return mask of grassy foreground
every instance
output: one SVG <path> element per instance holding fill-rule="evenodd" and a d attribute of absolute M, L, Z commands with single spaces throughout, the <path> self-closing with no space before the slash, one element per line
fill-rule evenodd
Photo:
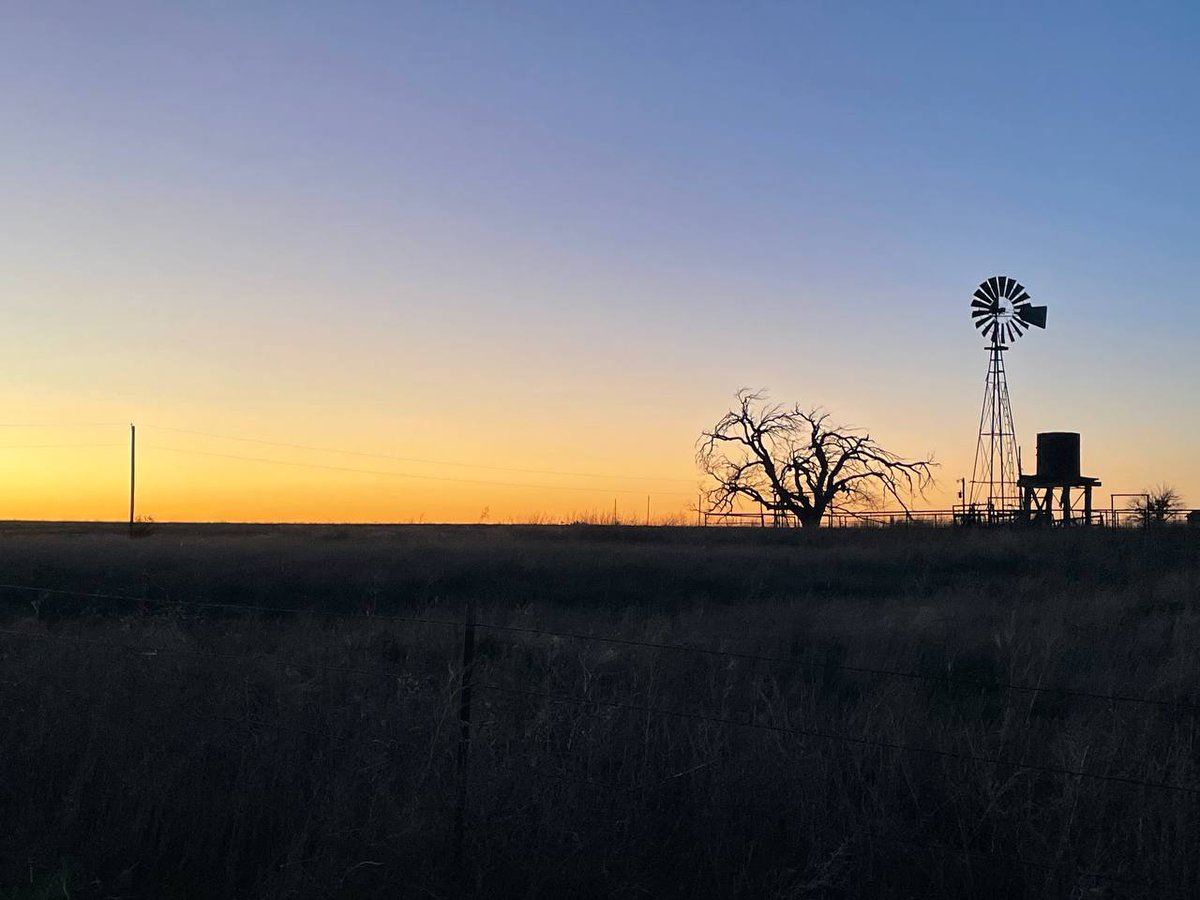
<path fill-rule="evenodd" d="M 185 602 L 139 602 L 0 587 L 0 630 L 0 669 L 0 897 L 769 897 L 1152 897 L 1200 894 L 1200 532 L 1182 528 L 1151 532 L 1030 533 L 900 529 L 809 534 L 757 530 L 576 527 L 296 527 L 160 526 L 137 540 L 104 526 L 0 526 L 0 584 Z M 388 616 L 460 621 L 470 599 L 481 623 L 731 651 L 773 659 L 683 652 L 481 627 L 478 634 L 462 857 L 455 852 L 461 627 L 390 620 Z M 189 606 L 203 602 L 304 611 L 271 612 Z M 1152 701 L 1097 699 L 1056 688 Z"/>

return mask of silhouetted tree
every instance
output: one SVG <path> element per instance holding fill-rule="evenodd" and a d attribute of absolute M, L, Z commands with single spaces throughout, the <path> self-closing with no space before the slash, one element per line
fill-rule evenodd
<path fill-rule="evenodd" d="M 700 468 L 717 483 L 706 492 L 712 510 L 731 511 L 739 497 L 747 499 L 766 511 L 794 516 L 805 527 L 819 527 L 826 512 L 856 512 L 891 497 L 908 513 L 908 500 L 932 484 L 932 459 L 907 460 L 879 446 L 868 434 L 833 424 L 824 409 L 768 404 L 765 391 L 738 390 L 736 407 L 725 414 L 711 430 L 703 432 L 698 442 L 697 459 Z"/>
<path fill-rule="evenodd" d="M 1146 491 L 1144 496 L 1135 498 L 1129 502 L 1129 508 L 1137 513 L 1144 526 L 1160 525 L 1166 523 L 1176 514 L 1184 509 L 1182 498 L 1173 486 L 1162 484 Z"/>

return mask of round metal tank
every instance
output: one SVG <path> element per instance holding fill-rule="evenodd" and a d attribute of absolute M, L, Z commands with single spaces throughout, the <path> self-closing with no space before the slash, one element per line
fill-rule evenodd
<path fill-rule="evenodd" d="M 1051 432 L 1037 434 L 1037 478 L 1065 482 L 1079 480 L 1081 471 L 1080 434 L 1072 432 Z"/>

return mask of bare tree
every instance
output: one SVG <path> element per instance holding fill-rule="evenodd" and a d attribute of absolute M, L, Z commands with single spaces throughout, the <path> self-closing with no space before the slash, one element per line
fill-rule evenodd
<path fill-rule="evenodd" d="M 1128 508 L 1137 513 L 1144 526 L 1159 525 L 1164 524 L 1185 508 L 1181 497 L 1175 487 L 1161 484 L 1130 501 Z"/>
<path fill-rule="evenodd" d="M 858 512 L 891 497 L 908 513 L 908 500 L 932 484 L 933 459 L 906 459 L 879 446 L 867 433 L 833 424 L 825 409 L 767 403 L 766 392 L 743 389 L 736 392 L 737 405 L 721 418 L 712 429 L 702 433 L 697 446 L 697 460 L 701 469 L 717 483 L 706 492 L 711 509 L 720 512 L 732 511 L 738 498 L 746 498 L 767 513 L 794 516 L 804 527 L 818 528 L 827 512 Z"/>

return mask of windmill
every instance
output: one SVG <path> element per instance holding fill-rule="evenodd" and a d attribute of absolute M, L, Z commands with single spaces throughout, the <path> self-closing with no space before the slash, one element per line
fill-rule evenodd
<path fill-rule="evenodd" d="M 970 505 L 991 520 L 1014 518 L 1020 504 L 1018 486 L 1019 466 L 1018 451 L 1006 377 L 1004 353 L 1014 341 L 1032 327 L 1046 328 L 1047 307 L 1032 305 L 1030 295 L 1020 283 L 1008 276 L 991 276 L 978 286 L 971 300 L 971 315 L 978 332 L 989 341 L 989 362 L 970 492 Z"/>

